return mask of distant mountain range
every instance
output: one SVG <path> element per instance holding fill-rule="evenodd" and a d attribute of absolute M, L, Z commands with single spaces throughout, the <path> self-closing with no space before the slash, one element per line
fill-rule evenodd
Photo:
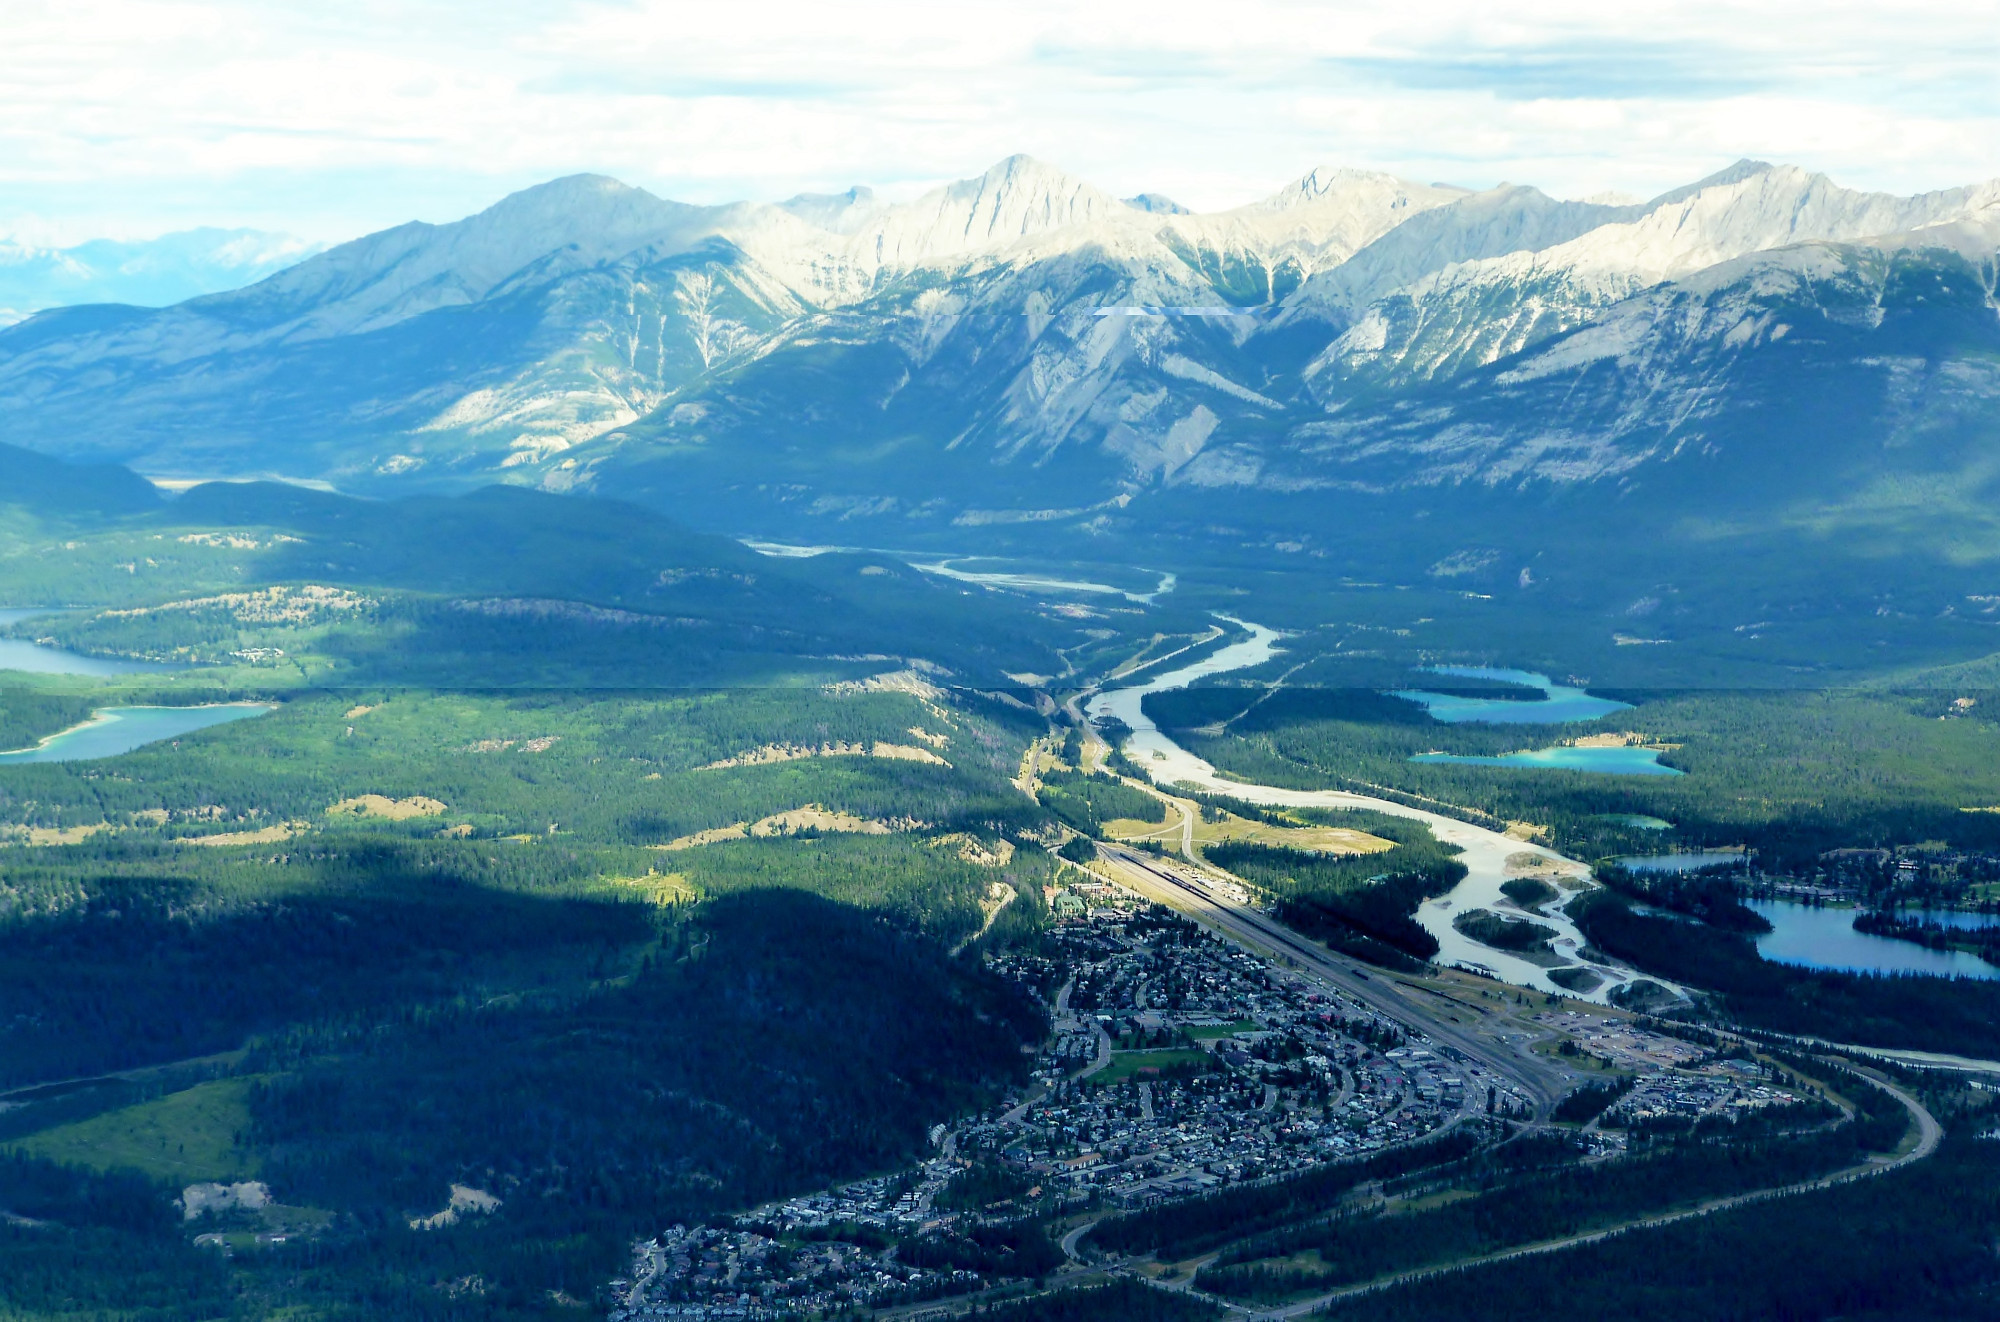
<path fill-rule="evenodd" d="M 49 453 L 126 463 L 163 477 L 287 476 L 372 492 L 502 482 L 618 493 L 720 530 L 771 533 L 843 526 L 845 542 L 967 538 L 1023 526 L 1084 536 L 1161 523 L 1226 527 L 1237 542 L 1329 550 L 1449 504 L 1466 554 L 1510 564 L 1525 508 L 1724 539 L 1785 528 L 1970 564 L 2000 553 L 1993 487 L 2000 461 L 2000 181 L 1908 197 L 1853 191 L 1799 168 L 1746 161 L 1645 203 L 1560 201 L 1522 185 L 1476 192 L 1357 170 L 1315 169 L 1264 200 L 1202 215 L 1153 194 L 1121 201 L 1043 162 L 1015 156 L 975 177 L 890 206 L 863 188 L 766 205 L 686 206 L 596 175 L 556 179 L 451 225 L 409 224 L 330 249 L 246 287 L 157 310 L 94 305 L 45 311 L 0 333 L 0 437 Z"/>
<path fill-rule="evenodd" d="M 10 324 L 44 308 L 105 302 L 163 307 L 202 295 L 243 287 L 321 251 L 326 246 L 287 235 L 247 229 L 198 228 L 135 241 L 97 239 L 61 249 L 0 239 L 0 325 Z"/>

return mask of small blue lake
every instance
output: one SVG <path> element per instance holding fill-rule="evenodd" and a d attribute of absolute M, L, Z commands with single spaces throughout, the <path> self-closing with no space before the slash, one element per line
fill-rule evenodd
<path fill-rule="evenodd" d="M 2000 979 L 2000 969 L 1967 952 L 1930 950 L 1910 942 L 1854 931 L 1854 909 L 1821 908 L 1784 901 L 1748 900 L 1745 905 L 1769 920 L 1775 930 L 1756 939 L 1757 950 L 1766 960 L 1812 968 L 1883 973 L 1908 973 L 1987 980 Z"/>
<path fill-rule="evenodd" d="M 1628 871 L 1677 873 L 1687 873 L 1718 866 L 1744 867 L 1746 855 L 1740 851 L 1687 851 L 1643 856 L 1629 856 L 1615 860 Z"/>
<path fill-rule="evenodd" d="M 1677 776 L 1685 773 L 1658 763 L 1658 750 L 1634 746 L 1618 747 L 1557 747 L 1527 750 L 1495 756 L 1482 756 L 1429 753 L 1413 756 L 1409 761 L 1518 768 L 1568 770 L 1620 775 Z"/>
<path fill-rule="evenodd" d="M 62 762 L 111 757 L 154 742 L 174 738 L 206 727 L 264 715 L 276 708 L 270 703 L 234 703 L 184 707 L 154 706 L 104 707 L 89 720 L 49 737 L 33 748 L 0 753 L 0 764 Z"/>
<path fill-rule="evenodd" d="M 174 670 L 180 668 L 164 663 L 89 656 L 20 639 L 0 637 L 0 669 L 31 673 L 60 674 L 101 677 Z M 49 610 L 29 609 L 0 609 L 0 628 L 24 619 L 52 614 Z"/>
<path fill-rule="evenodd" d="M 1631 709 L 1631 704 L 1591 695 L 1584 689 L 1557 685 L 1545 675 L 1513 669 L 1476 667 L 1447 666 L 1431 668 L 1431 673 L 1509 683 L 1542 690 L 1546 697 L 1541 700 L 1519 700 L 1495 697 L 1478 697 L 1418 690 L 1393 691 L 1393 696 L 1420 703 L 1434 719 L 1447 723 L 1552 724 L 1594 720 L 1616 711 Z"/>

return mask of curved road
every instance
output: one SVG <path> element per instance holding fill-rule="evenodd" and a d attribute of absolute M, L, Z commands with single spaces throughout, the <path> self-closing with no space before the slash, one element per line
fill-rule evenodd
<path fill-rule="evenodd" d="M 1904 1106 L 1918 1128 L 1918 1141 L 1911 1151 L 1893 1159 L 1873 1158 L 1857 1166 L 1805 1181 L 1719 1198 L 1673 1212 L 1651 1215 L 1600 1229 L 1466 1259 L 1428 1266 L 1341 1288 L 1278 1308 L 1260 1311 L 1246 1309 L 1211 1296 L 1217 1302 L 1258 1319 L 1289 1319 L 1313 1312 L 1334 1301 L 1390 1289 L 1454 1271 L 1596 1243 L 1630 1231 L 1654 1228 L 1751 1204 L 1829 1188 L 1885 1174 L 1928 1158 L 1937 1150 L 1943 1133 L 1941 1125 L 1914 1096 L 1894 1084 L 1861 1075 L 1866 1081 L 1888 1093 Z"/>

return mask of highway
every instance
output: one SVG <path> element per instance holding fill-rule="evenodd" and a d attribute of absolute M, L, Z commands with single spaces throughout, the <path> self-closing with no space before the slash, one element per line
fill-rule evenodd
<path fill-rule="evenodd" d="M 1938 1148 L 1943 1133 L 1941 1125 L 1913 1094 L 1886 1081 L 1862 1075 L 1865 1081 L 1891 1095 L 1906 1109 L 1917 1134 L 1911 1151 L 1889 1160 L 1874 1156 L 1852 1167 L 1815 1178 L 1776 1187 L 1709 1199 L 1694 1207 L 1642 1216 L 1613 1225 L 1550 1240 L 1414 1269 L 1337 1289 L 1280 1307 L 1264 1309 L 1246 1308 L 1212 1296 L 1201 1296 L 1236 1311 L 1248 1312 L 1258 1322 L 1278 1322 L 1324 1311 L 1336 1300 L 1379 1292 L 1456 1271 L 1583 1246 L 1629 1232 L 1660 1227 L 1753 1204 L 1821 1190 L 1884 1174 L 1929 1158 Z"/>
<path fill-rule="evenodd" d="M 1258 954 L 1273 953 L 1392 1019 L 1418 1028 L 1438 1043 L 1462 1054 L 1510 1082 L 1534 1102 L 1540 1119 L 1568 1089 L 1560 1068 L 1518 1048 L 1480 1036 L 1447 1019 L 1403 991 L 1387 973 L 1364 973 L 1250 905 L 1237 903 L 1219 889 L 1206 883 L 1196 869 L 1158 859 L 1146 853 L 1099 841 L 1097 845 L 1099 860 L 1134 890 L 1165 892 L 1149 896 L 1184 911 Z"/>

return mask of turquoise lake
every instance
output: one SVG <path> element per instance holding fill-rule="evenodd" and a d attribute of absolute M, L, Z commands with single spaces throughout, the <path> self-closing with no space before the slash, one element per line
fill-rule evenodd
<path fill-rule="evenodd" d="M 1582 689 L 1558 685 L 1544 675 L 1514 669 L 1448 666 L 1431 668 L 1432 674 L 1499 681 L 1542 690 L 1546 696 L 1543 701 L 1472 697 L 1419 690 L 1394 691 L 1393 695 L 1422 704 L 1433 718 L 1446 723 L 1551 724 L 1594 720 L 1618 710 L 1630 710 L 1631 704 L 1595 696 Z"/>
<path fill-rule="evenodd" d="M 179 668 L 163 663 L 89 656 L 20 639 L 0 637 L 0 669 L 43 674 L 62 674 L 101 677 L 172 670 Z M 53 613 L 47 610 L 27 609 L 0 609 L 0 628 L 25 619 Z"/>
<path fill-rule="evenodd" d="M 1685 773 L 1658 763 L 1656 750 L 1637 747 L 1556 747 L 1527 750 L 1495 756 L 1482 756 L 1429 753 L 1413 756 L 1410 761 L 1535 769 L 1558 769 L 1621 775 L 1678 776 Z"/>
<path fill-rule="evenodd" d="M 1505 682 L 1540 689 L 1546 696 L 1543 701 L 1477 697 L 1418 690 L 1395 690 L 1392 695 L 1422 704 L 1433 719 L 1448 723 L 1517 724 L 1555 724 L 1595 720 L 1616 711 L 1631 709 L 1632 704 L 1592 695 L 1580 688 L 1561 686 L 1539 673 L 1501 668 L 1447 666 L 1430 668 L 1434 674 Z M 1490 756 L 1430 753 L 1413 756 L 1410 761 L 1549 770 L 1570 770 L 1619 775 L 1676 776 L 1685 773 L 1659 764 L 1657 750 L 1635 747 L 1583 747 L 1557 746 Z"/>
<path fill-rule="evenodd" d="M 34 748 L 0 753 L 0 764 L 76 761 L 114 756 L 151 743 L 173 738 L 214 725 L 265 715 L 276 708 L 269 704 L 234 703 L 187 707 L 149 706 L 110 707 L 98 710 L 90 720 L 49 737 Z"/>
<path fill-rule="evenodd" d="M 1811 968 L 1882 973 L 1908 973 L 1987 980 L 2000 978 L 2000 969 L 1966 952 L 1930 950 L 1910 942 L 1854 931 L 1855 910 L 1816 907 L 1783 901 L 1748 900 L 1745 904 L 1773 924 L 1773 932 L 1756 938 L 1757 951 L 1767 960 Z"/>

